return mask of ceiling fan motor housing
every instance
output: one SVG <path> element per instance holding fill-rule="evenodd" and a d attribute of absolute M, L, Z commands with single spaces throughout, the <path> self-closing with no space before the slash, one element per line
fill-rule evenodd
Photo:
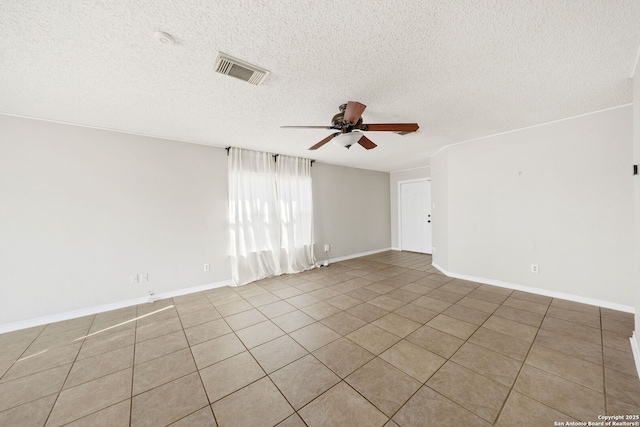
<path fill-rule="evenodd" d="M 339 128 L 341 128 L 343 123 L 344 113 L 342 112 L 333 116 L 332 120 L 331 121 L 332 127 Z"/>
<path fill-rule="evenodd" d="M 339 113 L 334 115 L 331 122 L 331 128 L 343 130 L 341 131 L 344 133 L 350 132 L 354 129 L 358 129 L 362 124 L 362 118 L 361 116 L 355 124 L 344 121 L 344 113 Z"/>

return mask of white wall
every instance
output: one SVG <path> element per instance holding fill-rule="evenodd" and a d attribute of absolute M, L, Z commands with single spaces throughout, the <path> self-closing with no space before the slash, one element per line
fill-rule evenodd
<path fill-rule="evenodd" d="M 399 227 L 399 206 L 398 183 L 402 181 L 427 178 L 431 178 L 431 169 L 429 165 L 424 167 L 398 171 L 390 173 L 390 188 L 391 212 L 390 216 L 391 222 L 391 247 L 397 250 L 400 250 Z"/>
<path fill-rule="evenodd" d="M 339 258 L 352 255 L 390 248 L 390 213 L 389 174 L 385 173 L 325 164 L 315 162 L 311 169 L 313 182 L 315 255 L 319 262 L 325 259 L 323 244 L 335 244 L 335 250 L 329 254 L 329 258 Z"/>
<path fill-rule="evenodd" d="M 432 263 L 445 270 L 450 272 L 449 263 L 449 194 L 448 149 L 441 151 L 431 159 L 432 181 L 431 180 L 432 198 Z"/>
<path fill-rule="evenodd" d="M 618 108 L 499 135 L 449 147 L 432 159 L 434 196 L 438 212 L 434 217 L 434 244 L 437 249 L 433 261 L 452 273 L 569 294 L 591 299 L 629 306 L 636 297 L 632 281 L 633 250 L 632 241 L 632 182 L 629 163 L 632 151 L 632 106 Z M 448 210 L 448 225 L 441 222 L 442 206 Z M 530 264 L 539 264 L 540 273 L 530 273 Z M 449 200 L 441 200 L 445 192 Z"/>
<path fill-rule="evenodd" d="M 231 277 L 228 252 L 227 158 L 225 149 L 101 130 L 0 115 L 0 330 L 49 317 L 142 299 L 151 289 L 157 294 L 176 292 L 189 288 L 229 281 Z M 390 248 L 389 191 L 389 174 L 315 163 L 312 169 L 315 211 L 316 242 L 335 244 L 333 258 Z M 148 272 L 150 281 L 131 285 L 130 275 Z M 204 263 L 211 263 L 211 271 L 203 272 Z M 325 259 L 321 246 L 317 258 Z"/>
<path fill-rule="evenodd" d="M 226 153 L 224 149 L 0 115 L 0 260 L 0 325 L 143 297 L 151 290 L 159 293 L 218 282 L 229 278 L 226 168 Z M 149 282 L 130 284 L 130 275 L 148 272 Z M 203 272 L 203 263 L 211 263 L 211 271 Z"/>

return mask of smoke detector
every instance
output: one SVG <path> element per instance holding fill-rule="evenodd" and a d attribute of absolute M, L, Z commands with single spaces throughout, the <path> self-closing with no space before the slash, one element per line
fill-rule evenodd
<path fill-rule="evenodd" d="M 260 85 L 269 73 L 269 71 L 260 67 L 248 63 L 221 52 L 219 52 L 214 65 L 215 72 L 231 76 L 250 83 L 254 85 Z"/>
<path fill-rule="evenodd" d="M 159 41 L 164 44 L 173 44 L 175 41 L 173 37 L 169 34 L 165 32 L 159 31 L 158 31 L 154 33 L 154 37 Z"/>

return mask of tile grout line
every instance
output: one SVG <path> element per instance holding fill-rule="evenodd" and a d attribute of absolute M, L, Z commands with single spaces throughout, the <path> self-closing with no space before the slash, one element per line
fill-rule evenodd
<path fill-rule="evenodd" d="M 24 349 L 15 359 L 11 364 L 4 374 L 0 377 L 0 381 L 8 375 L 10 370 L 22 359 L 25 353 L 42 334 L 50 324 L 40 325 L 42 328 Z M 20 377 L 12 379 L 14 380 L 19 379 L 24 377 Z M 33 401 L 29 401 L 22 404 L 28 403 Z M 47 370 L 55 368 L 55 367 L 47 369 Z M 11 379 L 6 382 L 12 381 Z M 6 410 L 11 409 L 10 407 Z M 28 374 L 31 375 L 33 374 Z"/>
<path fill-rule="evenodd" d="M 601 339 L 602 359 L 602 382 L 604 397 L 604 406 L 605 414 L 601 415 L 607 415 L 608 413 L 607 392 L 606 381 L 606 363 L 604 347 L 605 347 L 604 340 L 604 334 L 602 314 L 602 309 L 598 306 L 599 315 Z"/>
<path fill-rule="evenodd" d="M 542 370 L 544 372 L 548 373 L 548 374 L 568 382 L 575 384 L 579 386 L 585 387 L 597 392 L 597 390 L 595 390 L 590 387 L 578 383 L 571 379 L 564 378 L 564 377 L 555 373 L 547 371 L 546 369 L 540 368 L 530 365 L 531 366 L 536 369 Z M 562 410 L 551 407 L 543 402 L 540 401 L 530 396 L 520 393 L 527 397 L 546 407 L 550 408 L 567 416 L 571 418 L 575 418 L 571 415 L 567 414 Z M 541 324 L 536 335 L 536 336 L 532 342 L 531 346 L 523 363 L 523 365 L 514 382 L 514 386 L 517 380 L 520 375 L 520 373 L 525 364 L 532 347 L 535 342 L 535 338 L 537 338 L 539 332 L 542 328 L 542 324 Z M 553 351 L 558 351 L 551 348 L 541 345 L 541 346 Z M 555 298 L 552 298 L 552 300 L 548 307 L 550 308 Z M 543 320 L 547 317 L 547 314 L 545 313 Z M 519 393 L 518 391 L 513 389 L 511 390 Z M 576 323 L 582 324 L 578 322 L 571 322 Z M 603 368 L 604 366 L 604 360 L 603 362 Z M 556 317 L 550 316 L 552 318 Z"/>
<path fill-rule="evenodd" d="M 448 362 L 450 362 L 469 370 L 479 375 L 492 381 L 497 383 L 496 381 L 486 376 L 471 369 L 458 364 L 455 361 L 451 360 L 460 350 L 465 344 L 470 342 L 469 339 L 493 316 L 495 315 L 495 313 L 511 295 L 512 295 L 513 291 L 508 294 L 508 295 L 490 314 L 473 332 L 474 333 L 470 334 L 458 348 L 447 360 L 430 378 L 434 375 Z M 504 406 L 509 396 L 514 385 L 518 375 L 519 375 L 520 370 L 509 390 L 509 392 L 502 403 L 501 407 L 498 412 L 493 422 L 487 421 L 494 425 L 497 420 L 498 420 Z M 461 405 L 454 401 L 455 403 L 482 419 L 484 419 L 480 415 Z M 524 365 L 524 359 L 520 368 L 521 370 Z M 481 286 L 477 286 L 474 290 L 476 290 Z M 463 298 L 469 295 L 470 294 L 466 294 Z M 435 391 L 442 395 L 436 389 Z M 452 398 L 448 400 L 453 401 Z M 470 293 L 474 291 L 472 290 Z M 487 349 L 491 351 L 493 350 Z M 426 381 L 425 384 L 426 387 Z M 498 331 L 493 331 L 496 332 Z M 525 359 L 526 361 L 526 356 Z"/>
<path fill-rule="evenodd" d="M 6 376 L 13 367 L 14 366 L 16 362 L 20 360 L 24 354 L 29 348 L 40 336 L 44 331 L 49 324 L 47 324 L 40 330 L 30 342 L 24 349 L 15 359 L 11 364 L 4 374 L 0 377 L 0 381 Z"/>
<path fill-rule="evenodd" d="M 447 362 L 451 360 L 451 356 L 452 357 L 457 353 L 457 349 L 449 358 L 445 358 L 446 361 L 424 381 L 425 382 L 420 381 L 421 385 L 415 392 L 411 394 L 399 408 L 390 416 L 388 416 L 389 420 L 393 420 L 393 417 L 402 410 L 413 397 L 424 387 L 426 387 L 451 402 L 455 405 L 458 406 L 466 411 L 478 416 L 478 415 L 474 413 L 457 402 L 441 394 L 441 393 L 427 385 L 427 383 Z M 439 289 L 443 286 L 447 284 L 452 282 L 454 280 L 451 280 L 447 282 L 444 282 L 437 287 L 432 289 L 428 292 L 422 296 L 428 295 L 432 292 L 431 291 Z M 390 365 L 399 370 L 405 374 L 410 376 L 410 377 L 416 379 L 410 375 L 403 370 L 399 368 L 392 364 Z M 371 402 L 365 396 L 361 396 L 364 398 L 375 407 L 377 408 L 377 406 Z M 418 329 L 427 325 L 427 324 L 431 319 L 421 325 Z M 383 361 L 385 360 L 380 358 L 380 355 L 376 355 L 374 359 L 379 358 L 379 359 Z M 421 279 L 419 277 L 415 280 L 408 283 L 414 283 L 419 280 Z M 412 303 L 410 302 L 409 302 L 404 305 L 403 306 L 398 308 L 398 309 L 410 304 Z M 406 341 L 405 337 L 400 337 L 400 341 L 404 340 Z M 474 332 L 481 327 L 483 325 L 479 325 L 474 331 Z M 468 342 L 469 337 L 467 337 L 467 338 L 464 342 L 464 343 Z M 446 309 L 441 312 L 438 313 L 438 315 L 442 314 Z M 464 296 L 459 299 L 461 299 L 468 295 L 469 294 L 465 294 Z M 458 349 L 462 347 L 465 344 L 462 344 Z M 450 307 L 455 304 L 454 302 L 454 304 L 450 304 L 449 308 Z M 391 313 L 395 313 L 395 310 L 390 312 Z M 370 325 L 373 322 L 369 322 Z M 390 348 L 396 344 L 393 344 Z M 419 346 L 417 346 L 421 348 L 423 347 Z M 430 351 L 430 350 L 425 349 L 425 350 Z M 360 394 L 357 390 L 354 391 L 358 392 Z M 429 276 L 425 276 L 423 277 L 427 277 Z M 488 318 L 484 321 L 488 320 Z M 458 319 L 456 320 L 460 320 L 462 319 Z M 446 332 L 440 331 L 444 333 Z M 444 301 L 447 302 L 448 304 L 448 301 Z M 482 417 L 478 417 L 481 418 L 482 420 Z M 371 362 L 366 362 L 369 363 Z M 456 362 L 451 362 L 454 363 Z"/>
<path fill-rule="evenodd" d="M 285 399 L 285 400 L 293 410 L 294 411 L 293 413 L 297 414 L 296 410 L 279 388 L 271 378 L 264 368 L 261 365 L 247 346 L 240 338 L 241 337 L 237 337 L 242 344 L 245 348 L 247 352 L 252 358 L 257 365 L 258 365 L 265 375 L 265 376 L 258 379 L 250 383 L 239 389 L 240 390 L 249 386 L 263 379 L 263 378 L 267 378 L 271 383 L 278 391 L 280 393 L 281 397 Z M 258 308 L 254 306 L 254 310 L 255 309 L 267 318 L 269 322 L 273 324 L 286 335 L 289 336 L 285 332 L 274 323 L 263 313 Z M 268 343 L 273 341 L 281 337 L 276 337 L 264 343 L 260 344 L 260 345 Z M 237 390 L 228 395 L 218 399 L 218 401 L 223 399 L 231 395 L 237 391 Z M 291 416 L 293 414 L 289 414 L 288 416 L 278 422 L 279 423 L 283 422 L 285 420 Z M 250 302 L 245 299 L 242 295 L 240 295 L 243 299 L 253 306 Z M 229 324 L 229 327 L 233 330 L 234 334 L 236 332 Z M 296 361 L 301 359 L 302 358 L 297 358 Z M 247 328 L 252 326 L 254 325 L 251 325 L 247 327 Z M 289 364 L 296 362 L 294 361 Z M 256 347 L 258 346 L 254 346 L 254 348 Z M 302 357 L 306 357 L 306 354 L 305 356 Z M 215 412 L 214 415 L 215 417 Z"/>
<path fill-rule="evenodd" d="M 241 343 L 244 347 L 246 352 L 250 355 L 256 364 L 258 365 L 265 375 L 264 376 L 253 381 L 236 390 L 216 400 L 216 402 L 220 401 L 233 394 L 240 390 L 245 389 L 255 383 L 263 379 L 263 378 L 267 378 L 294 411 L 294 413 L 298 413 L 297 412 L 283 394 L 281 390 L 277 386 L 269 376 L 264 368 L 260 364 L 252 353 L 246 345 L 237 334 L 235 329 L 227 322 L 226 317 L 223 316 L 222 318 L 225 322 L 232 332 Z M 264 315 L 259 309 L 252 304 L 246 300 L 246 298 L 236 292 L 243 300 L 250 304 L 253 308 L 248 310 L 242 311 L 244 312 L 255 309 L 263 315 Z M 211 402 L 209 406 L 210 406 L 215 419 L 217 424 L 217 419 L 212 407 L 215 402 Z M 279 338 L 279 336 L 264 343 L 265 344 Z M 281 329 L 266 316 L 265 317 L 272 323 L 281 330 Z M 222 360 L 227 360 L 236 355 L 234 355 Z M 284 419 L 284 420 L 280 420 L 279 423 L 283 421 L 287 419 L 291 414 Z M 239 329 L 240 330 L 253 326 L 254 325 L 250 325 L 245 328 Z M 222 361 L 221 361 L 220 361 L 208 366 L 212 366 Z M 238 313 L 230 314 L 229 316 L 241 313 L 241 312 Z M 281 331 L 287 335 L 284 331 Z M 198 368 L 198 374 L 200 371 Z M 201 375 L 200 377 L 202 382 Z M 206 387 L 205 392 L 206 394 Z M 204 382 L 203 385 L 204 388 Z M 207 397 L 208 400 L 208 394 Z"/>
<path fill-rule="evenodd" d="M 342 378 L 338 375 L 340 382 L 338 383 L 343 382 L 369 403 L 386 417 L 387 417 L 389 421 L 408 403 L 411 398 L 417 394 L 419 390 L 426 386 L 426 383 L 429 379 L 423 382 L 418 380 L 421 383 L 421 386 L 405 400 L 405 402 L 395 411 L 390 416 L 385 413 L 376 405 L 369 399 L 361 393 L 354 387 L 346 381 L 347 378 L 359 369 L 366 365 L 372 361 L 378 359 L 386 363 L 390 363 L 381 358 L 380 359 L 380 355 L 393 346 L 405 339 L 405 338 L 397 335 L 392 332 L 386 331 L 400 338 L 400 340 L 381 352 L 378 356 L 374 354 L 374 358 L 367 362 L 363 365 L 352 372 L 344 378 Z M 399 368 L 392 364 L 390 364 L 393 368 L 397 369 L 404 374 L 410 377 L 417 380 L 417 379 L 407 373 L 403 370 Z M 367 323 L 365 326 L 371 324 L 377 320 L 391 313 L 396 312 L 393 310 L 388 312 L 379 318 Z M 327 390 L 321 394 L 305 405 L 303 407 L 308 405 L 328 391 Z M 340 335 L 344 338 L 347 339 L 354 344 L 363 347 L 356 343 L 345 336 Z M 323 362 L 316 358 L 317 360 L 337 375 L 330 367 L 326 366 Z M 398 309 L 410 304 L 410 301 L 398 308 Z M 408 283 L 413 283 L 421 278 L 416 278 L 417 279 Z M 429 378 L 431 378 L 440 368 L 434 372 Z M 445 282 L 440 286 L 445 286 L 443 285 L 449 282 Z M 424 322 L 421 327 L 427 325 Z M 460 406 L 457 402 L 452 402 L 457 405 Z M 385 295 L 389 292 L 382 294 L 379 295 Z M 336 386 L 334 384 L 330 389 Z M 394 289 L 399 289 L 398 287 Z M 362 302 L 366 303 L 367 301 Z M 325 345 L 329 345 L 329 343 Z M 437 392 L 437 390 L 436 393 L 441 394 Z M 407 319 L 410 320 L 412 319 Z"/>
<path fill-rule="evenodd" d="M 68 380 L 71 372 L 84 345 L 85 339 L 86 341 L 86 336 L 95 322 L 96 315 L 94 314 L 90 324 L 84 337 L 82 338 L 81 345 L 76 354 L 73 361 L 70 366 L 64 381 L 63 381 L 59 391 L 58 391 L 55 399 L 50 411 L 46 418 L 44 425 L 46 425 L 51 417 L 58 401 L 60 397 L 64 390 L 64 386 Z M 43 331 L 47 328 L 45 327 Z M 84 416 L 91 415 L 88 414 Z"/>
<path fill-rule="evenodd" d="M 267 378 L 294 411 L 293 413 L 287 416 L 284 420 L 280 420 L 279 423 L 289 418 L 291 415 L 296 414 L 302 419 L 303 418 L 299 416 L 298 412 L 284 395 L 280 389 L 273 381 L 270 376 L 262 366 L 257 360 L 253 354 L 243 341 L 237 335 L 235 330 L 230 326 L 223 315 L 222 319 L 225 319 L 225 322 L 236 336 L 245 348 L 245 350 L 252 358 L 257 365 L 258 365 L 265 375 L 253 381 L 226 395 L 221 397 L 214 402 L 210 402 L 209 406 L 212 406 L 216 402 L 220 401 L 233 394 L 252 385 L 253 384 L 265 378 Z M 275 340 L 283 336 L 289 336 L 289 334 L 284 331 L 280 328 L 276 324 L 272 322 L 272 320 L 265 315 L 268 321 L 272 323 L 285 334 L 278 337 L 272 339 L 261 344 L 260 345 L 266 344 Z M 302 347 L 307 351 L 307 354 L 290 362 L 274 371 L 275 372 L 295 362 L 308 355 L 312 355 L 306 348 Z M 259 309 L 259 308 L 254 306 L 243 296 L 238 294 L 242 299 L 252 305 L 253 309 L 257 310 L 264 315 Z M 223 361 L 235 356 L 234 355 L 208 366 L 212 366 Z M 215 417 L 215 413 L 211 407 L 214 418 L 217 423 L 217 418 Z M 250 325 L 245 328 L 240 329 L 240 330 L 248 328 L 254 325 Z M 241 312 L 237 313 L 231 314 L 229 316 L 236 314 L 243 313 Z M 279 297 L 281 301 L 286 301 Z M 295 341 L 292 337 L 288 337 Z M 298 307 L 296 310 L 300 310 Z M 317 321 L 313 323 L 319 323 Z M 198 369 L 198 374 L 200 371 Z M 252 310 L 250 309 L 245 311 Z M 202 382 L 201 375 L 200 377 Z M 259 345 L 254 347 L 258 347 Z M 205 392 L 206 394 L 206 387 Z M 207 398 L 208 400 L 208 393 Z M 204 388 L 204 382 L 203 385 Z"/>
<path fill-rule="evenodd" d="M 510 387 L 509 392 L 500 409 L 494 421 L 494 424 L 498 420 L 503 410 L 506 403 L 514 390 L 514 387 L 518 377 L 520 376 L 520 373 L 524 367 L 529 354 L 534 344 L 539 332 L 541 328 L 542 323 L 546 317 L 550 308 L 552 304 L 553 298 L 548 304 L 540 324 L 536 329 L 536 334 L 530 344 L 529 349 L 525 358 L 522 363 L 514 381 Z M 508 299 L 513 296 L 513 290 L 506 299 L 492 312 L 490 317 L 486 319 L 481 325 L 476 328 L 476 331 L 486 323 L 489 319 L 492 315 L 503 318 L 498 314 L 495 313 L 500 307 L 504 305 L 504 301 L 508 300 Z M 461 365 L 458 365 L 466 369 L 468 369 L 475 373 L 495 382 L 496 381 L 488 377 L 483 374 Z M 576 383 L 574 381 L 570 380 L 552 373 L 551 374 L 565 380 Z M 541 404 L 552 409 L 555 409 L 550 407 L 544 403 L 532 398 L 532 399 Z M 468 341 L 470 337 L 465 340 L 465 343 L 470 341 Z M 460 346 L 456 352 L 457 353 L 462 346 Z M 529 310 L 519 309 L 525 311 L 529 312 Z M 448 360 L 455 356 L 455 352 L 454 354 Z M 456 363 L 455 361 L 451 361 L 452 363 Z M 522 301 L 527 301 L 526 299 Z M 537 314 L 539 313 L 531 312 Z M 510 320 L 509 318 L 505 320 Z M 562 412 L 561 410 L 557 412 Z M 515 297 L 513 298 L 520 299 Z M 581 385 L 578 382 L 577 384 Z M 572 417 L 566 414 L 565 415 Z M 577 322 L 581 324 L 583 323 Z M 527 324 L 521 323 L 525 325 Z M 487 349 L 491 351 L 493 350 Z M 542 370 L 546 372 L 548 371 Z M 526 396 L 530 398 L 532 397 Z M 511 306 L 506 306 L 509 307 Z M 521 322 L 516 322 L 519 323 Z"/>
<path fill-rule="evenodd" d="M 175 300 L 172 298 L 173 303 L 176 308 L 176 312 L 181 326 L 184 337 L 188 347 L 197 373 L 204 392 L 207 403 L 204 407 L 198 409 L 171 423 L 174 423 L 186 418 L 201 410 L 206 407 L 209 407 L 209 411 L 210 410 L 216 424 L 219 425 L 212 407 L 211 408 L 212 403 L 210 401 L 207 390 L 205 386 L 199 369 L 195 360 L 191 345 L 186 334 L 183 322 L 177 307 Z M 203 295 L 211 305 L 215 311 L 215 308 L 206 295 Z M 190 375 L 191 373 L 185 375 Z"/>
<path fill-rule="evenodd" d="M 524 357 L 521 365 L 516 376 L 515 377 L 508 393 L 500 408 L 496 417 L 493 424 L 495 424 L 500 418 L 503 412 L 507 402 L 514 391 L 517 392 L 515 389 L 515 386 L 521 373 L 525 366 L 529 355 L 533 346 L 538 335 L 545 317 L 553 300 L 551 300 L 547 306 L 545 313 L 542 318 L 540 324 L 537 328 L 535 336 L 532 340 L 526 355 Z M 541 402 L 537 402 L 547 407 L 549 406 Z M 528 396 L 526 396 L 534 400 L 536 400 Z"/>
<path fill-rule="evenodd" d="M 262 370 L 265 374 L 265 376 L 253 381 L 249 384 L 248 384 L 233 392 L 217 400 L 221 400 L 226 397 L 231 395 L 239 390 L 241 390 L 260 380 L 264 378 L 268 378 L 271 383 L 278 391 L 282 397 L 293 410 L 293 413 L 289 415 L 283 420 L 279 421 L 279 423 L 283 422 L 284 421 L 290 417 L 295 414 L 296 415 L 300 418 L 305 425 L 307 425 L 307 424 L 298 412 L 299 410 L 294 408 L 293 404 L 287 398 L 283 393 L 275 382 L 271 379 L 270 375 L 292 364 L 305 357 L 310 355 L 315 358 L 312 353 L 308 350 L 292 337 L 287 333 L 280 328 L 279 326 L 274 323 L 272 319 L 265 315 L 270 322 L 272 323 L 286 335 L 280 335 L 283 336 L 287 336 L 299 345 L 307 352 L 305 355 L 293 360 L 285 365 L 280 367 L 274 371 L 269 374 L 266 371 L 251 352 L 246 346 L 243 341 L 243 343 L 242 343 L 247 349 L 247 351 Z M 315 322 L 310 325 L 306 325 L 300 328 L 298 328 L 290 332 L 294 332 L 307 326 L 310 326 L 316 323 L 320 323 L 321 322 L 315 319 L 314 318 Z M 266 344 L 280 338 L 279 336 L 261 344 L 260 345 Z M 294 306 L 297 311 L 303 311 L 299 308 Z M 307 292 L 302 292 L 304 293 L 298 295 L 305 295 L 309 293 Z M 259 308 L 255 307 L 253 308 L 255 308 L 259 311 L 264 315 L 265 314 L 261 312 Z M 299 289 L 294 285 L 287 285 L 293 287 L 297 289 Z M 279 297 L 281 301 L 285 301 L 286 303 L 286 299 L 283 299 Z M 310 401 L 306 404 L 311 403 Z M 323 392 L 320 396 L 324 394 Z M 269 291 L 267 290 L 267 292 L 271 292 Z M 245 298 L 241 296 L 243 299 Z M 316 398 L 319 397 L 318 395 Z M 305 404 L 303 407 L 306 406 Z M 294 297 L 289 297 L 292 298 Z"/>
<path fill-rule="evenodd" d="M 134 385 L 136 369 L 136 352 L 138 343 L 137 341 L 138 319 L 137 321 L 139 307 L 136 305 L 136 317 L 133 334 L 133 356 L 132 365 L 131 386 L 130 393 L 129 416 L 129 426 L 133 425 L 132 424 L 133 418 L 133 411 Z M 173 297 L 171 300 L 173 301 Z"/>
<path fill-rule="evenodd" d="M 133 387 L 134 386 L 133 375 L 132 376 L 131 396 L 129 399 L 132 401 L 134 397 L 139 396 L 153 390 L 171 383 L 172 382 L 190 375 L 196 372 L 200 373 L 199 372 L 196 364 L 196 371 L 187 373 L 178 377 L 163 383 L 157 385 L 147 390 L 141 392 L 137 394 L 134 394 Z M 186 349 L 180 349 L 168 353 L 161 356 L 155 357 L 139 364 L 140 365 L 144 364 L 148 362 L 185 350 Z M 135 342 L 135 337 L 137 333 L 137 328 L 136 326 L 134 336 L 134 364 L 131 369 L 135 369 L 135 347 L 138 343 Z M 142 343 L 149 341 L 153 339 L 162 337 L 178 331 L 174 331 L 162 335 L 139 342 Z M 204 406 L 191 413 L 186 415 L 180 419 L 184 418 L 204 408 Z M 132 408 L 132 404 L 131 402 L 130 415 L 130 423 L 131 425 Z M 191 347 L 187 340 L 187 344 L 189 348 Z M 176 309 L 176 313 L 179 319 L 179 315 Z M 180 330 L 185 334 L 184 333 L 184 329 Z M 182 326 L 180 318 L 179 320 Z M 206 388 L 205 390 L 205 396 L 206 394 Z M 191 350 L 190 351 L 193 357 Z M 177 420 L 173 422 L 177 422 Z M 195 366 L 195 359 L 194 364 Z"/>
<path fill-rule="evenodd" d="M 305 425 L 307 425 L 307 424 L 299 413 L 299 411 L 310 404 L 314 401 L 322 396 L 327 392 L 342 382 L 343 382 L 349 387 L 353 390 L 364 399 L 368 402 L 381 413 L 390 420 L 392 418 L 390 417 L 389 417 L 383 412 L 372 402 L 364 396 L 357 390 L 355 389 L 345 380 L 347 378 L 342 378 L 329 367 L 327 366 L 320 360 L 311 352 L 303 346 L 303 348 L 307 351 L 306 355 L 291 362 L 275 371 L 273 372 L 276 372 L 281 369 L 292 364 L 306 356 L 309 355 L 328 369 L 336 375 L 339 379 L 339 381 L 328 389 L 326 390 L 298 409 L 293 408 L 293 406 L 289 400 L 284 395 L 280 389 L 273 381 L 269 375 L 271 374 L 267 374 L 267 377 L 269 377 L 269 380 L 273 383 L 276 388 L 294 410 L 294 413 L 298 415 L 298 417 L 302 420 Z M 332 343 L 341 338 L 347 338 L 338 332 L 334 330 L 339 336 L 340 334 L 340 338 L 336 338 L 336 340 L 332 340 L 332 341 L 320 347 L 321 348 L 326 346 Z M 333 330 L 333 329 L 325 325 L 321 322 L 322 319 L 318 320 L 314 318 L 315 322 L 311 324 L 319 323 L 329 328 L 329 329 Z M 296 342 L 297 342 L 294 338 L 289 336 L 289 334 L 285 333 L 288 336 Z M 297 310 L 302 311 L 301 308 L 296 307 Z M 379 356 L 375 356 L 373 360 L 375 360 L 375 358 L 379 358 Z M 309 292 L 304 292 L 304 294 L 309 294 Z M 247 349 L 252 356 L 254 355 Z M 302 329 L 300 328 L 299 328 L 295 330 Z M 303 345 L 301 344 L 298 342 L 299 345 Z M 355 343 L 353 344 L 360 345 L 356 343 Z M 345 310 L 341 310 L 341 312 L 343 311 Z M 309 326 L 311 325 L 307 325 L 305 326 Z M 348 341 L 352 342 L 351 340 Z M 364 285 L 367 286 L 369 285 Z M 325 300 L 320 300 L 323 301 Z M 331 316 L 326 316 L 329 317 Z M 317 350 L 320 348 L 316 349 Z"/>

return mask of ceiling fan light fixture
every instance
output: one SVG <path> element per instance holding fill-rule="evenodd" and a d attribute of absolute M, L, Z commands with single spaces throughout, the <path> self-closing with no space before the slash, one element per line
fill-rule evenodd
<path fill-rule="evenodd" d="M 353 131 L 355 132 L 344 133 L 332 139 L 332 143 L 341 147 L 349 149 L 352 145 L 356 144 L 358 140 L 362 137 L 362 133 Z"/>

